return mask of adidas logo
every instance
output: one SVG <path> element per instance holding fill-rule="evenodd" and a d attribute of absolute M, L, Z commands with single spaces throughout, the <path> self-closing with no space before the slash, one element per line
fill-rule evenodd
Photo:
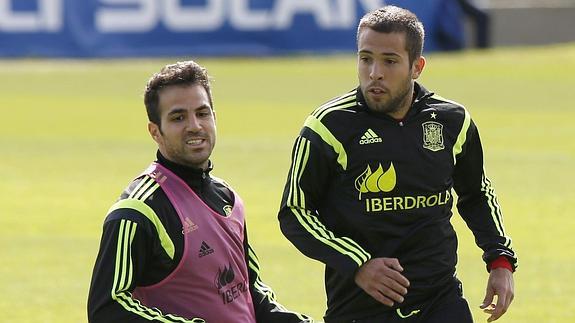
<path fill-rule="evenodd" d="M 199 251 L 199 256 L 200 258 L 208 255 L 214 253 L 214 250 L 204 241 L 203 240 L 200 248 Z"/>
<path fill-rule="evenodd" d="M 186 234 L 198 229 L 198 225 L 197 225 L 192 221 L 190 219 L 186 217 L 184 221 L 183 226 L 182 234 Z"/>
<path fill-rule="evenodd" d="M 368 129 L 361 138 L 359 142 L 359 144 L 363 145 L 367 144 L 380 143 L 382 142 L 382 140 L 372 129 Z"/>

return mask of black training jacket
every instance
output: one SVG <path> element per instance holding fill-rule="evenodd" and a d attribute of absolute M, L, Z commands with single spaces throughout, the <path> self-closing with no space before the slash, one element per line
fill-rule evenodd
<path fill-rule="evenodd" d="M 454 278 L 455 274 L 457 239 L 450 221 L 455 192 L 458 196 L 457 209 L 474 234 L 478 246 L 484 251 L 483 258 L 487 264 L 500 256 L 506 256 L 515 269 L 516 257 L 511 247 L 511 239 L 505 234 L 501 211 L 493 188 L 484 171 L 483 154 L 478 131 L 467 110 L 461 105 L 437 96 L 415 83 L 414 101 L 405 119 L 400 122 L 369 110 L 358 88 L 328 102 L 317 109 L 307 118 L 293 148 L 292 161 L 279 212 L 279 219 L 282 232 L 302 253 L 325 264 L 327 303 L 326 319 L 348 320 L 376 315 L 392 309 L 379 303 L 355 284 L 354 275 L 359 267 L 371 258 L 386 257 L 398 258 L 406 277 L 411 283 L 402 308 L 425 300 Z"/>
<path fill-rule="evenodd" d="M 111 211 L 106 218 L 99 250 L 94 269 L 88 299 L 88 322 L 93 323 L 188 322 L 204 323 L 203 318 L 184 318 L 153 308 L 146 307 L 131 298 L 131 292 L 138 286 L 148 286 L 161 281 L 173 271 L 181 260 L 184 246 L 183 227 L 176 211 L 163 191 L 150 176 L 145 176 L 132 182 L 119 199 L 132 198 L 140 199 L 154 211 L 161 223 L 154 223 L 135 209 L 122 208 Z M 281 305 L 276 302 L 274 292 L 263 283 L 260 276 L 258 258 L 247 242 L 247 233 L 245 233 L 244 247 L 249 275 L 250 291 L 253 300 L 257 322 L 273 322 L 284 323 L 307 322 L 307 316 L 288 311 Z M 200 198 L 212 209 L 224 217 L 226 206 L 233 206 L 233 195 L 225 183 L 209 174 L 211 169 L 204 171 L 183 166 L 168 161 L 158 151 L 158 162 L 169 169 L 185 181 Z M 167 234 L 174 247 L 172 260 L 164 248 L 166 238 L 163 233 Z M 115 284 L 116 277 L 121 277 L 123 288 L 114 288 L 120 284 Z M 118 239 L 128 234 L 134 236 L 130 239 Z M 127 251 L 119 253 L 120 249 Z"/>

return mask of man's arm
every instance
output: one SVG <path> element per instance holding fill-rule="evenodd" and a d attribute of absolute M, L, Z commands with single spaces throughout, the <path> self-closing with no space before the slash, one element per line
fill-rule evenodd
<path fill-rule="evenodd" d="M 457 206 L 460 214 L 474 234 L 477 245 L 484 251 L 483 258 L 490 273 L 485 299 L 481 307 L 485 309 L 487 313 L 491 314 L 489 321 L 495 320 L 505 313 L 514 296 L 512 273 L 517 266 L 517 258 L 511 246 L 511 238 L 506 235 L 501 210 L 493 187 L 490 181 L 485 175 L 482 148 L 478 131 L 474 123 L 470 121 L 469 129 L 460 135 L 465 135 L 465 141 L 460 154 L 457 155 L 454 176 L 454 188 L 458 196 Z M 491 305 L 495 295 L 499 296 L 497 304 Z"/>
<path fill-rule="evenodd" d="M 501 209 L 494 189 L 484 170 L 483 152 L 478 131 L 472 120 L 465 135 L 466 139 L 461 153 L 457 155 L 454 176 L 454 188 L 458 196 L 457 208 L 460 214 L 474 234 L 476 242 L 480 248 L 484 251 L 483 258 L 488 266 L 502 255 L 507 259 L 515 271 L 517 259 L 511 245 L 511 238 L 506 235 Z"/>
<path fill-rule="evenodd" d="M 250 290 L 257 322 L 298 323 L 314 322 L 311 318 L 305 315 L 296 312 L 290 311 L 276 301 L 276 297 L 272 289 L 261 281 L 259 261 L 257 256 L 251 247 L 248 242 L 247 230 L 244 231 L 244 247 L 249 276 Z"/>
<path fill-rule="evenodd" d="M 324 192 L 338 167 L 344 168 L 345 164 L 339 163 L 342 159 L 337 147 L 324 141 L 319 132 L 328 129 L 314 130 L 314 123 L 306 122 L 307 127 L 303 129 L 294 146 L 292 154 L 292 162 L 283 196 L 279 214 L 280 226 L 284 235 L 304 254 L 309 257 L 320 261 L 341 273 L 352 277 L 358 286 L 375 299 L 383 304 L 391 306 L 395 303 L 401 303 L 409 285 L 409 281 L 401 274 L 402 269 L 396 258 L 379 258 L 371 259 L 371 255 L 353 240 L 348 237 L 336 235 L 324 225 L 322 216 L 318 213 L 319 204 L 322 200 Z"/>
<path fill-rule="evenodd" d="M 324 223 L 323 217 L 330 215 L 318 214 L 319 205 L 324 196 L 324 192 L 335 172 L 334 168 L 342 166 L 334 162 L 338 158 L 336 149 L 322 139 L 318 133 L 306 127 L 296 140 L 292 153 L 292 160 L 278 216 L 282 232 L 295 247 L 308 257 L 318 260 L 341 273 L 352 277 L 359 267 L 368 261 L 372 257 L 360 245 L 348 237 L 335 235 Z"/>
<path fill-rule="evenodd" d="M 150 260 L 150 256 L 157 234 L 152 225 L 147 218 L 135 209 L 120 207 L 110 212 L 105 222 L 99 251 L 93 272 L 88 299 L 88 322 L 93 323 L 120 323 L 128 322 L 132 323 L 155 322 L 189 322 L 200 323 L 205 321 L 201 319 L 187 319 L 161 312 L 160 310 L 146 307 L 132 297 L 132 293 L 140 281 Z"/>

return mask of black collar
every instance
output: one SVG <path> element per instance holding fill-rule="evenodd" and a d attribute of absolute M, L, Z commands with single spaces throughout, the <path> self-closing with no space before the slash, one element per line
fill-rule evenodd
<path fill-rule="evenodd" d="M 209 177 L 209 173 L 213 168 L 211 161 L 209 161 L 207 170 L 203 170 L 199 168 L 195 168 L 179 164 L 174 162 L 167 159 L 157 150 L 157 162 L 171 171 L 186 182 L 190 187 L 199 187 L 204 179 Z"/>

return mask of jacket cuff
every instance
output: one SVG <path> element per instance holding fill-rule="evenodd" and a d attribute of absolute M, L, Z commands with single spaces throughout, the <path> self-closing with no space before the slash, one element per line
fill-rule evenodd
<path fill-rule="evenodd" d="M 513 272 L 513 267 L 509 261 L 505 256 L 500 256 L 497 258 L 489 264 L 489 271 L 490 271 L 497 268 L 503 268 L 507 269 L 512 272 Z"/>

